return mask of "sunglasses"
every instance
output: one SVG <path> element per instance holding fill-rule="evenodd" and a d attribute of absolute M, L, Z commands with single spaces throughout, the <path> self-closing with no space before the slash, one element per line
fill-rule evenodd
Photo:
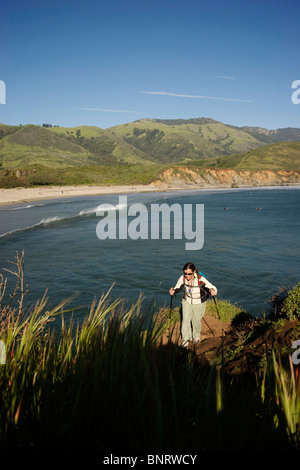
<path fill-rule="evenodd" d="M 189 273 L 185 273 L 184 271 L 184 275 L 186 276 L 190 276 L 194 274 L 193 272 Z"/>

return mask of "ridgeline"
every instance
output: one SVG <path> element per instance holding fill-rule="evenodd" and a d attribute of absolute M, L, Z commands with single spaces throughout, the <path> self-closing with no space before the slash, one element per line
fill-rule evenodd
<path fill-rule="evenodd" d="M 298 184 L 300 167 L 300 129 L 290 128 L 273 130 L 251 127 L 237 127 L 228 125 L 206 118 L 182 120 L 168 120 L 146 119 L 106 129 L 89 126 L 66 128 L 46 124 L 42 126 L 32 125 L 9 126 L 0 123 L 0 187 L 8 187 L 45 185 L 70 185 L 91 184 L 102 185 L 166 183 L 171 173 L 185 185 L 222 185 L 225 173 L 218 173 L 217 169 L 236 171 L 235 177 L 232 173 L 225 185 L 248 185 L 249 180 L 252 185 L 278 184 Z"/>

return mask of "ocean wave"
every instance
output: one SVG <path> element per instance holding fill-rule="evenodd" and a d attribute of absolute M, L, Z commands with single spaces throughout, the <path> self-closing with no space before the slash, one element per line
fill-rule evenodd
<path fill-rule="evenodd" d="M 84 209 L 77 213 L 72 215 L 62 216 L 57 216 L 47 217 L 42 219 L 38 222 L 26 227 L 16 229 L 0 234 L 0 239 L 5 237 L 19 232 L 23 232 L 37 228 L 44 227 L 49 225 L 58 224 L 64 221 L 69 221 L 82 218 L 83 217 L 87 218 L 96 216 L 99 206 L 90 208 Z M 127 206 L 118 204 L 114 205 L 110 204 L 111 207 L 107 207 L 106 211 L 115 210 L 122 210 Z"/>
<path fill-rule="evenodd" d="M 88 209 L 84 209 L 79 212 L 78 215 L 78 216 L 87 215 L 93 214 L 96 213 L 96 212 L 98 208 L 98 205 L 97 207 Z"/>
<path fill-rule="evenodd" d="M 5 211 L 5 212 L 21 210 L 34 208 L 35 207 L 41 207 L 47 205 L 45 204 L 27 204 L 29 205 L 19 207 L 15 207 L 15 206 L 7 208 L 0 208 L 0 211 Z"/>
<path fill-rule="evenodd" d="M 0 239 L 1 238 L 20 232 L 31 230 L 40 226 L 45 226 L 55 222 L 63 220 L 68 218 L 60 217 L 52 217 L 48 218 L 45 218 L 40 221 L 37 223 L 30 226 L 28 226 L 21 228 L 15 229 L 4 233 L 0 235 Z"/>
<path fill-rule="evenodd" d="M 49 202 L 50 201 L 41 202 L 29 203 L 26 205 L 18 206 L 12 205 L 5 207 L 0 207 L 0 212 L 3 211 L 7 212 L 20 210 L 31 209 L 47 206 L 48 207 L 55 205 L 75 204 L 76 203 L 80 202 L 78 199 L 76 200 L 56 200 Z"/>

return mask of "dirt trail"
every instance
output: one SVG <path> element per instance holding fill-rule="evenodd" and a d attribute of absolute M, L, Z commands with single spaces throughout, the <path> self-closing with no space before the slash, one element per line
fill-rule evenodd
<path fill-rule="evenodd" d="M 222 322 L 210 315 L 206 314 L 202 320 L 201 335 L 201 342 L 196 344 L 190 343 L 189 346 L 189 350 L 194 350 L 198 357 L 205 355 L 208 361 L 214 358 L 222 345 L 222 340 L 223 342 L 230 329 L 230 322 Z M 169 335 L 171 335 L 170 341 L 174 344 L 180 346 L 181 342 L 180 333 L 180 322 L 178 322 L 174 325 L 170 327 L 170 332 L 167 330 L 162 336 L 161 344 L 164 345 L 168 343 L 169 339 Z"/>
<path fill-rule="evenodd" d="M 286 320 L 280 328 L 274 323 L 268 324 L 259 319 L 254 320 L 236 327 L 232 327 L 231 322 L 221 322 L 212 316 L 206 314 L 202 320 L 201 341 L 197 344 L 190 343 L 188 349 L 194 352 L 201 362 L 207 363 L 211 365 L 215 362 L 221 364 L 222 356 L 225 358 L 225 370 L 231 373 L 238 373 L 242 371 L 250 371 L 254 372 L 258 370 L 259 366 L 265 362 L 266 356 L 271 357 L 271 349 L 283 355 L 291 349 L 292 342 L 296 339 L 300 339 L 300 320 Z M 171 339 L 168 330 L 162 335 L 161 344 L 166 345 L 170 339 L 174 345 L 180 346 L 181 342 L 180 333 L 180 322 L 178 322 L 170 329 Z"/>

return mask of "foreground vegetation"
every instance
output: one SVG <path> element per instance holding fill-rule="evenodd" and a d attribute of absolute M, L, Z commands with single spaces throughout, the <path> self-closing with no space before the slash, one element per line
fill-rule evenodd
<path fill-rule="evenodd" d="M 37 302 L 30 312 L 24 308 L 25 290 L 22 281 L 22 258 L 17 257 L 14 272 L 17 281 L 9 302 L 2 304 L 0 314 L 0 338 L 6 344 L 6 363 L 0 366 L 0 449 L 92 449 L 100 451 L 117 450 L 135 451 L 142 450 L 183 450 L 260 449 L 300 449 L 300 394 L 299 369 L 291 362 L 289 354 L 281 355 L 272 351 L 267 362 L 254 373 L 228 374 L 224 367 L 214 364 L 208 365 L 201 362 L 192 351 L 183 350 L 170 342 L 163 346 L 160 340 L 166 322 L 156 320 L 158 316 L 144 312 L 140 301 L 125 312 L 120 301 L 110 302 L 108 294 L 92 305 L 81 324 L 75 325 L 67 312 L 67 300 L 53 309 L 48 309 L 46 297 Z M 285 304 L 290 315 L 298 315 L 292 304 L 300 300 L 296 291 Z M 2 277 L 0 299 L 4 299 L 6 283 Z M 228 303 L 218 314 L 226 310 L 227 321 L 230 307 Z M 239 313 L 234 307 L 234 317 Z"/>
<path fill-rule="evenodd" d="M 52 168 L 40 166 L 21 168 L 17 170 L 4 170 L 0 169 L 0 187 L 4 188 L 45 186 L 58 185 L 87 185 L 91 184 L 102 185 L 139 185 L 148 184 L 158 177 L 161 170 L 167 167 L 157 164 L 149 166 L 145 165 L 127 164 L 129 165 L 84 166 L 72 166 L 65 168 Z"/>
<path fill-rule="evenodd" d="M 212 187 L 217 186 L 221 187 L 258 186 L 299 184 L 299 171 L 282 171 L 272 170 L 272 174 L 265 176 L 264 172 L 257 171 L 248 173 L 238 170 L 236 172 L 224 171 L 217 169 L 201 167 L 200 162 L 196 165 L 165 165 L 161 164 L 145 165 L 138 164 L 91 166 L 76 166 L 64 168 L 53 168 L 38 166 L 31 168 L 8 169 L 4 170 L 0 168 L 0 188 L 33 187 L 51 186 L 86 185 L 109 186 L 126 185 L 145 185 L 154 183 L 170 185 L 174 187 L 191 188 Z"/>

